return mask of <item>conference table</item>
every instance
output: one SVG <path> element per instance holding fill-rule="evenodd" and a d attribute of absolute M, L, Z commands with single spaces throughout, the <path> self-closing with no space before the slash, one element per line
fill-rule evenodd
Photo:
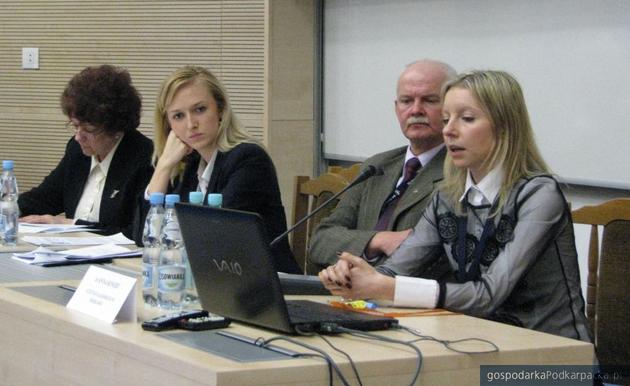
<path fill-rule="evenodd" d="M 87 265 L 45 268 L 25 264 L 12 259 L 10 253 L 4 251 L 0 256 L 0 325 L 3 329 L 0 339 L 0 385 L 7 385 L 221 385 L 329 385 L 329 367 L 323 359 L 312 357 L 298 358 L 219 336 L 216 330 L 151 332 L 141 329 L 140 321 L 159 315 L 159 311 L 143 308 L 139 284 L 136 288 L 138 320 L 110 324 L 64 307 L 72 293 L 58 286 L 63 285 L 77 286 L 87 269 Z M 485 339 L 495 344 L 500 351 L 480 354 L 464 354 L 450 350 L 437 341 L 423 340 L 413 343 L 422 352 L 422 365 L 417 385 L 480 385 L 480 365 L 592 365 L 594 356 L 592 344 L 458 314 L 445 313 L 438 315 L 399 317 L 400 324 L 440 340 L 455 340 L 467 338 Z M 342 334 L 326 338 L 353 359 L 363 385 L 408 385 L 414 375 L 418 358 L 416 352 L 407 346 Z M 293 336 L 295 340 L 324 350 L 334 361 L 351 385 L 358 384 L 348 357 L 333 349 L 319 336 Z M 255 340 L 280 336 L 276 332 L 234 322 L 225 331 Z M 140 277 L 140 258 L 116 260 L 99 266 L 130 276 Z M 469 341 L 452 346 L 463 351 L 488 351 L 492 348 L 488 342 Z M 405 331 L 393 330 L 374 333 L 389 338 L 409 341 L 418 338 Z M 296 353 L 313 352 L 287 341 L 277 340 L 272 345 Z M 292 298 L 307 298 L 324 302 L 334 298 L 323 296 L 288 296 Z M 334 384 L 342 384 L 335 375 Z"/>

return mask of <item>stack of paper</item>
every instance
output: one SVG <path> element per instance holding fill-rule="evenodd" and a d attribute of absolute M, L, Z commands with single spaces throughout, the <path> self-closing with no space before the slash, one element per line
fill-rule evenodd
<path fill-rule="evenodd" d="M 134 241 L 129 239 L 121 233 L 118 234 L 107 236 L 96 235 L 88 237 L 61 237 L 27 236 L 22 237 L 22 241 L 37 245 L 59 246 L 82 245 L 116 244 L 134 244 Z"/>
<path fill-rule="evenodd" d="M 133 257 L 142 255 L 142 249 L 133 250 L 114 244 L 104 244 L 62 251 L 55 251 L 42 247 L 37 248 L 33 251 L 26 253 L 14 253 L 12 258 L 30 264 L 45 266 L 51 266 L 101 262 L 112 258 Z"/>
<path fill-rule="evenodd" d="M 22 234 L 47 233 L 62 233 L 81 232 L 95 230 L 87 226 L 89 225 L 63 224 L 42 224 L 20 223 L 19 226 L 19 232 Z"/>

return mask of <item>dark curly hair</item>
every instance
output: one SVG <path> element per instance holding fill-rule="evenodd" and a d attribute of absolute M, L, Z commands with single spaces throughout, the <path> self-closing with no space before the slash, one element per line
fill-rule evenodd
<path fill-rule="evenodd" d="M 109 65 L 100 65 L 102 66 L 87 67 L 70 80 L 61 96 L 61 107 L 64 114 L 70 118 L 74 118 L 81 122 L 88 123 L 97 127 L 102 127 L 106 133 L 112 135 L 117 132 L 128 132 L 134 130 L 139 126 L 141 114 L 141 96 L 132 84 L 131 77 L 127 70 Z"/>

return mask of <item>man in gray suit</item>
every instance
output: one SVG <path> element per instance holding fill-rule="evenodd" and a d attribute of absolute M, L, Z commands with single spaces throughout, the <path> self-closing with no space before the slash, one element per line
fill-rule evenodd
<path fill-rule="evenodd" d="M 364 162 L 364 168 L 370 165 L 383 167 L 384 175 L 375 176 L 346 192 L 332 214 L 321 222 L 311 238 L 309 255 L 310 263 L 322 268 L 337 262 L 337 253 L 346 251 L 358 256 L 363 256 L 373 265 L 379 265 L 399 246 L 419 220 L 434 190 L 443 177 L 443 163 L 446 153 L 442 139 L 441 87 L 457 73 L 447 64 L 431 60 L 420 60 L 407 65 L 398 79 L 395 110 L 403 135 L 409 140 L 409 145 L 374 155 Z M 414 178 L 407 185 L 403 180 L 405 166 L 411 158 L 418 158 L 421 166 Z"/>

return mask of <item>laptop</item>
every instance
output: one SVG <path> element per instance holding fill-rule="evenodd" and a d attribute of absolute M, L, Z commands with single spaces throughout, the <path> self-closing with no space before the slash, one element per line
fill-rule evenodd
<path fill-rule="evenodd" d="M 333 333 L 331 326 L 338 326 L 365 331 L 390 329 L 399 322 L 393 318 L 369 315 L 331 307 L 326 304 L 303 300 L 285 300 L 278 274 L 274 267 L 267 236 L 260 215 L 248 212 L 178 203 L 176 210 L 201 305 L 203 309 L 244 323 L 292 334 L 303 332 Z"/>

